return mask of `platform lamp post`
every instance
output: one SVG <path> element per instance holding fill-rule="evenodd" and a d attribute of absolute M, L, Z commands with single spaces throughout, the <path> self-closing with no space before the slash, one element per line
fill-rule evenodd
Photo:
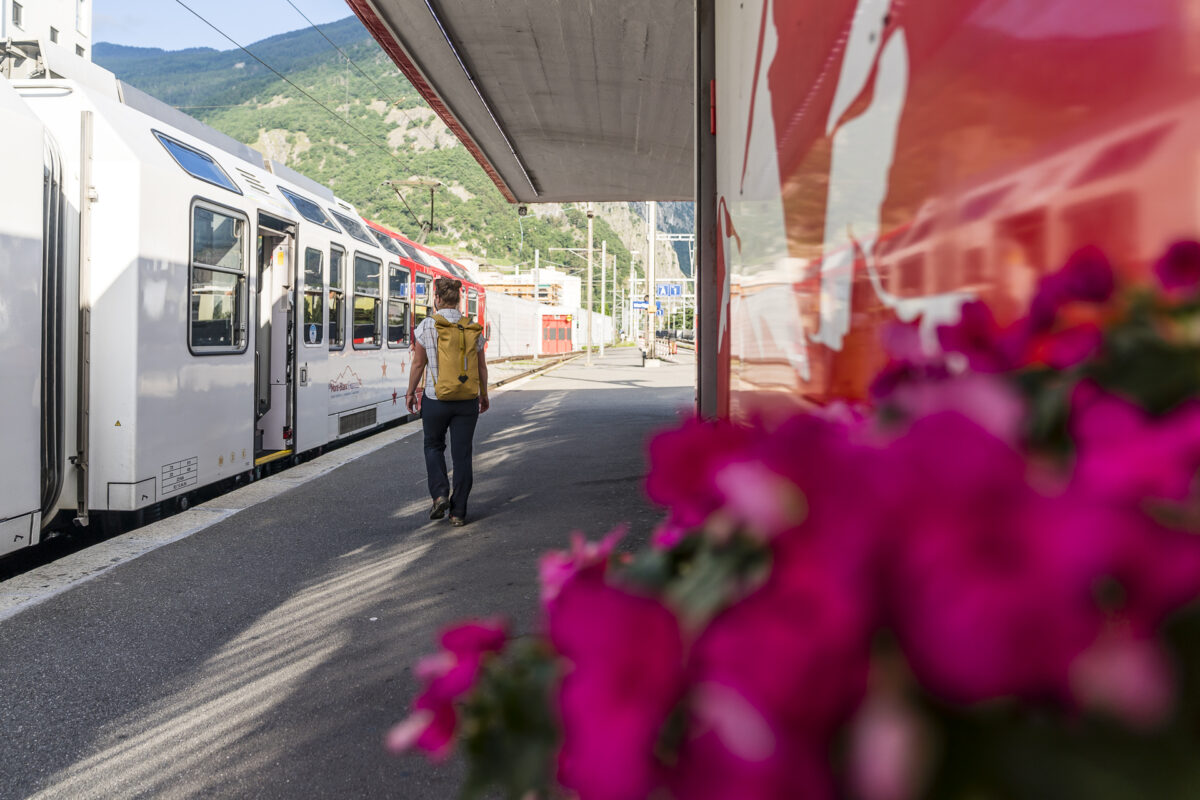
<path fill-rule="evenodd" d="M 656 359 L 655 337 L 656 333 L 655 326 L 657 321 L 656 314 L 657 306 L 655 276 L 655 255 L 657 226 L 656 222 L 657 210 L 657 202 L 648 202 L 648 245 L 649 251 L 647 260 L 646 275 L 647 295 L 649 304 L 647 310 L 647 364 Z"/>
<path fill-rule="evenodd" d="M 602 319 L 605 315 L 605 308 L 606 302 L 605 291 L 607 276 L 607 241 L 602 241 L 601 268 L 601 284 L 600 313 Z M 599 354 L 602 359 L 604 356 L 605 336 L 603 330 L 600 335 L 599 350 Z"/>
<path fill-rule="evenodd" d="M 587 303 L 587 323 L 586 346 L 587 350 L 585 363 L 587 367 L 592 367 L 592 359 L 591 355 L 592 345 L 593 303 L 593 230 L 594 214 L 591 203 L 587 203 L 587 258 L 588 280 Z"/>
<path fill-rule="evenodd" d="M 612 273 L 611 302 L 611 308 L 612 312 L 611 319 L 611 327 L 614 340 L 613 345 L 617 345 L 617 326 L 618 310 L 623 306 L 618 302 L 617 285 L 617 256 L 614 252 L 613 257 L 614 260 Z"/>
<path fill-rule="evenodd" d="M 632 250 L 630 253 L 630 264 L 628 298 L 628 306 L 624 309 L 625 317 L 623 321 L 626 334 L 631 337 L 630 341 L 636 343 L 637 329 L 636 316 L 634 312 L 633 303 L 636 298 L 636 289 L 635 285 L 636 277 L 636 269 L 634 257 L 640 254 L 640 250 Z"/>

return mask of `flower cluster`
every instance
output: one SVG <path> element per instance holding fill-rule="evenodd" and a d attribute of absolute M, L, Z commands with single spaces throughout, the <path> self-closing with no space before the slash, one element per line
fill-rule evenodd
<path fill-rule="evenodd" d="M 1193 533 L 1200 508 L 1200 385 L 1173 376 L 1148 379 L 1142 361 L 1178 366 L 1199 355 L 1188 318 L 1200 312 L 1200 244 L 1179 244 L 1156 267 L 1164 291 L 1132 290 L 1119 297 L 1112 267 L 1101 252 L 1087 248 L 1042 281 L 1025 317 L 1002 326 L 983 303 L 968 303 L 958 324 L 940 329 L 935 352 L 913 326 L 896 325 L 886 336 L 892 360 L 875 381 L 870 412 L 840 409 L 748 426 L 693 420 L 652 440 L 647 493 L 668 512 L 649 549 L 620 560 L 613 556 L 617 535 L 542 559 L 544 646 L 528 657 L 545 668 L 536 689 L 557 729 L 540 771 L 550 782 L 501 781 L 515 798 L 553 784 L 581 800 L 859 797 L 870 800 L 988 795 L 1038 796 L 995 759 L 1020 754 L 1033 763 L 1051 750 L 1033 745 L 1045 731 L 1013 709 L 1035 709 L 1068 727 L 1098 719 L 1095 736 L 1166 735 L 1183 691 L 1163 627 L 1200 594 L 1200 537 Z M 390 742 L 444 755 L 454 733 L 456 703 L 478 677 L 481 660 L 505 647 L 502 628 L 476 624 L 446 634 L 442 653 L 419 670 L 431 682 Z M 494 715 L 475 724 L 506 727 Z"/>

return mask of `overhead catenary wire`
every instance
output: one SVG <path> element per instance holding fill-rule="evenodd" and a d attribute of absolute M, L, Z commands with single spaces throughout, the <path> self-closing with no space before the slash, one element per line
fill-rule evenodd
<path fill-rule="evenodd" d="M 364 141 L 378 149 L 398 164 L 404 165 L 389 149 L 364 132 L 348 120 L 338 114 L 312 95 L 223 31 L 181 0 L 174 1 L 195 16 L 211 28 L 290 86 L 327 112 L 332 117 L 358 133 Z"/>

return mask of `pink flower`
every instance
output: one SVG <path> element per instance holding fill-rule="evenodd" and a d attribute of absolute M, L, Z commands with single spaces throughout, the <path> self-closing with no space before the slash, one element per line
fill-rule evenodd
<path fill-rule="evenodd" d="M 834 731 L 850 716 L 865 687 L 868 640 L 866 625 L 867 609 L 847 584 L 815 558 L 798 558 L 785 569 L 775 571 L 762 589 L 718 615 L 694 644 L 690 674 L 696 690 L 691 698 L 687 735 L 670 781 L 676 797 L 697 800 L 736 797 L 748 800 L 833 797 L 825 750 Z"/>
<path fill-rule="evenodd" d="M 1086 246 L 1072 255 L 1064 267 L 1057 272 L 1046 276 L 1040 281 L 1038 290 L 1031 304 L 1029 318 L 1035 332 L 1043 332 L 1052 328 L 1061 309 L 1066 305 L 1073 302 L 1102 303 L 1107 301 L 1114 291 L 1115 279 L 1111 263 L 1105 254 L 1096 246 Z"/>
<path fill-rule="evenodd" d="M 539 562 L 539 574 L 541 585 L 541 600 L 544 608 L 549 608 L 565 584 L 580 571 L 596 568 L 602 573 L 616 545 L 628 532 L 627 526 L 620 526 L 608 534 L 599 542 L 588 542 L 582 533 L 576 532 L 571 535 L 571 545 L 569 551 L 552 551 L 543 555 Z"/>
<path fill-rule="evenodd" d="M 1160 498 L 1181 501 L 1190 495 L 1200 464 L 1200 405 L 1187 405 L 1158 420 L 1153 420 L 1141 409 L 1128 401 L 1105 393 L 1093 384 L 1085 383 L 1078 386 L 1072 397 L 1072 430 L 1077 448 L 1076 482 L 1099 496 L 1117 495 L 1139 501 L 1145 498 Z"/>
<path fill-rule="evenodd" d="M 581 572 L 567 581 L 548 611 L 549 640 L 568 664 L 558 695 L 563 742 L 558 760 L 558 779 L 562 786 L 577 793 L 580 800 L 639 800 L 648 796 L 663 779 L 654 752 L 661 730 L 683 691 L 683 641 L 678 621 L 668 609 L 653 599 L 633 595 L 605 583 L 596 570 Z"/>
<path fill-rule="evenodd" d="M 960 320 L 957 324 L 939 327 L 937 331 L 939 342 L 945 351 L 965 356 L 971 369 L 976 372 L 989 373 L 1008 372 L 1020 364 L 1011 342 L 1006 340 L 989 307 L 981 301 L 973 301 L 962 305 Z"/>
<path fill-rule="evenodd" d="M 680 428 L 660 434 L 651 440 L 649 447 L 650 472 L 647 478 L 646 491 L 651 500 L 669 508 L 671 525 L 694 529 L 725 502 L 725 496 L 715 487 L 714 479 L 719 469 L 734 461 L 744 460 L 754 440 L 750 430 L 725 422 L 714 423 L 693 419 L 684 423 Z"/>
<path fill-rule="evenodd" d="M 1039 342 L 1038 351 L 1039 359 L 1054 369 L 1065 370 L 1077 365 L 1100 351 L 1104 339 L 1102 330 L 1094 323 L 1083 323 L 1049 334 Z"/>
<path fill-rule="evenodd" d="M 957 412 L 981 425 L 996 437 L 1015 445 L 1024 432 L 1027 410 L 1025 403 L 1010 383 L 995 375 L 970 373 L 936 383 L 912 384 L 898 389 L 889 399 L 889 410 L 901 412 L 906 419 L 913 420 L 945 412 Z"/>
<path fill-rule="evenodd" d="M 1161 645 L 1153 639 L 1137 639 L 1125 634 L 1117 633 L 1103 637 L 1073 664 L 1071 674 L 1071 683 L 1076 699 L 1085 707 L 1111 713 L 1138 729 L 1146 730 L 1160 725 L 1168 716 L 1174 704 L 1175 694 L 1174 670 L 1168 656 Z"/>
<path fill-rule="evenodd" d="M 1200 286 L 1200 242 L 1192 241 L 1181 241 L 1172 245 L 1156 263 L 1154 269 L 1155 274 L 1163 288 L 1173 293 L 1190 293 Z"/>
<path fill-rule="evenodd" d="M 856 715 L 851 728 L 848 778 L 854 796 L 866 800 L 907 800 L 918 797 L 930 754 L 927 749 L 921 723 L 915 711 L 900 698 L 878 691 L 873 691 Z"/>
<path fill-rule="evenodd" d="M 414 700 L 413 713 L 390 731 L 386 743 L 389 750 L 398 754 L 416 746 L 438 761 L 446 758 L 452 749 L 457 720 L 454 702 L 470 691 L 478 677 L 484 655 L 502 650 L 507 638 L 506 625 L 498 620 L 465 623 L 445 631 L 441 636 L 442 651 L 418 662 L 416 675 L 427 682 L 426 689 Z"/>
<path fill-rule="evenodd" d="M 1025 462 L 1021 454 L 960 415 L 944 414 L 921 420 L 893 448 L 889 458 L 895 479 L 888 498 L 894 535 L 886 558 L 891 616 L 903 648 L 918 679 L 932 691 L 952 701 L 969 703 L 1006 695 L 1065 696 L 1069 663 L 1092 641 L 1101 621 L 1090 594 L 1096 571 L 1087 547 L 1075 547 L 1078 529 L 1069 526 L 1071 505 L 1040 497 L 1025 480 Z"/>

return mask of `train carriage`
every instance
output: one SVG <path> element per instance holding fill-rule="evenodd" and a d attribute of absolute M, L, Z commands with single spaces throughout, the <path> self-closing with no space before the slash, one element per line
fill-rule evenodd
<path fill-rule="evenodd" d="M 433 277 L 467 272 L 427 248 L 408 242 L 414 258 L 402 258 L 401 236 L 365 223 L 355 209 L 325 188 L 159 103 L 80 59 L 78 79 L 36 77 L 0 81 L 0 112 L 4 113 L 6 192 L 1 220 L 0 370 L 5 386 L 0 403 L 8 425 L 6 476 L 0 495 L 0 554 L 37 542 L 44 526 L 70 519 L 85 525 L 97 512 L 134 511 L 162 502 L 185 500 L 191 492 L 404 417 L 413 324 L 428 312 Z M 482 287 L 471 283 L 463 301 L 483 313 Z"/>

